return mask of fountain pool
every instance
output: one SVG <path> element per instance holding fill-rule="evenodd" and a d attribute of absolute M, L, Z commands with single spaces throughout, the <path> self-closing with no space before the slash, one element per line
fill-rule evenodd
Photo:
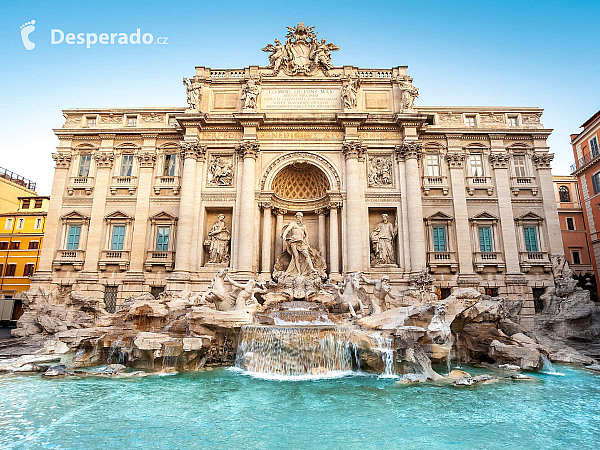
<path fill-rule="evenodd" d="M 600 416 L 596 413 L 600 400 L 600 376 L 567 367 L 560 367 L 561 377 L 537 372 L 538 382 L 503 381 L 495 384 L 466 388 L 428 384 L 397 386 L 393 380 L 370 375 L 350 376 L 333 380 L 299 381 L 269 381 L 255 378 L 225 369 L 167 376 L 154 375 L 142 378 L 114 379 L 83 378 L 45 379 L 38 375 L 24 376 L 0 375 L 0 448 L 32 449 L 43 448 L 63 449 L 138 448 L 168 449 L 175 448 L 362 448 L 596 448 L 600 435 Z M 474 375 L 483 372 L 474 368 L 465 368 Z"/>

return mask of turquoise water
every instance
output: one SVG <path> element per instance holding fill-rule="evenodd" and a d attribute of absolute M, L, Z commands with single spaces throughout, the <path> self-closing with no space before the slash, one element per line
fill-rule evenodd
<path fill-rule="evenodd" d="M 380 379 L 374 376 L 354 376 L 331 380 L 288 382 L 260 380 L 223 369 L 199 373 L 131 379 L 44 379 L 38 375 L 24 376 L 0 375 L 0 448 L 36 449 L 40 448 L 61 449 L 140 448 L 151 449 L 204 448 L 308 448 L 312 449 L 365 448 L 598 448 L 600 437 L 600 376 L 560 366 L 563 376 L 536 374 L 541 382 L 505 382 L 472 388 L 426 385 L 399 387 L 391 379 Z M 475 369 L 468 369 L 472 373 L 482 373 Z"/>

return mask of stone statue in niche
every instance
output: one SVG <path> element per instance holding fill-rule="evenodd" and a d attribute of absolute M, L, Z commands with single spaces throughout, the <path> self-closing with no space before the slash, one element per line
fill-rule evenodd
<path fill-rule="evenodd" d="M 382 220 L 373 230 L 370 235 L 372 251 L 372 263 L 374 266 L 381 265 L 395 265 L 394 240 L 397 234 L 397 223 L 393 224 L 389 222 L 387 214 L 382 214 Z"/>
<path fill-rule="evenodd" d="M 213 186 L 232 186 L 233 182 L 233 158 L 230 156 L 212 155 L 209 166 L 207 180 L 208 178 L 208 185 Z"/>
<path fill-rule="evenodd" d="M 368 175 L 368 185 L 374 187 L 388 186 L 392 185 L 392 162 L 390 158 L 385 156 L 376 156 L 369 158 Z"/>
<path fill-rule="evenodd" d="M 409 110 L 413 109 L 415 99 L 419 96 L 419 90 L 412 84 L 413 83 L 406 78 L 400 81 L 401 97 L 401 106 L 402 110 Z"/>
<path fill-rule="evenodd" d="M 273 268 L 273 277 L 284 295 L 290 298 L 308 298 L 320 291 L 322 280 L 326 279 L 326 263 L 318 249 L 310 248 L 306 227 L 303 222 L 303 213 L 297 212 L 295 220 L 283 228 L 282 238 L 284 242 L 284 252 L 277 259 Z"/>
<path fill-rule="evenodd" d="M 357 79 L 355 80 L 349 79 L 343 82 L 341 90 L 341 96 L 345 109 L 351 109 L 356 108 L 357 104 L 357 92 L 359 80 Z"/>
<path fill-rule="evenodd" d="M 259 90 L 258 85 L 260 82 L 260 78 L 256 76 L 251 76 L 243 87 L 241 99 L 244 100 L 244 109 L 257 110 L 257 99 L 259 94 Z"/>
<path fill-rule="evenodd" d="M 373 285 L 373 299 L 371 302 L 372 313 L 377 314 L 387 310 L 386 300 L 388 296 L 394 298 L 393 294 L 391 292 L 390 279 L 388 275 L 383 275 L 380 280 L 374 279 L 370 279 L 363 274 L 361 276 L 362 281 L 368 284 Z"/>
<path fill-rule="evenodd" d="M 218 219 L 212 226 L 208 234 L 208 238 L 205 240 L 204 245 L 207 249 L 209 254 L 209 264 L 213 264 L 228 265 L 230 256 L 229 253 L 229 243 L 231 238 L 231 234 L 225 222 L 225 214 L 219 214 Z"/>
<path fill-rule="evenodd" d="M 189 106 L 189 109 L 196 110 L 200 110 L 201 91 L 202 85 L 199 83 L 194 82 L 189 79 L 184 77 L 183 79 L 183 83 L 186 87 L 187 97 L 187 102 Z"/>

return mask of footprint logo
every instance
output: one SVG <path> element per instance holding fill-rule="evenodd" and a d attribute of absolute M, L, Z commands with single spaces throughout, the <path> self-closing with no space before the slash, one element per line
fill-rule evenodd
<path fill-rule="evenodd" d="M 31 50 L 35 48 L 35 44 L 29 40 L 29 36 L 35 29 L 35 20 L 31 20 L 31 21 L 26 23 L 21 26 L 21 35 L 24 47 L 28 50 Z"/>

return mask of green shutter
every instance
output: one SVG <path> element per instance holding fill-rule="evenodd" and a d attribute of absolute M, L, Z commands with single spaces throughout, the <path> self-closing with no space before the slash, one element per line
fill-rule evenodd
<path fill-rule="evenodd" d="M 169 247 L 169 241 L 170 227 L 158 227 L 157 233 L 156 248 L 157 251 L 168 251 Z"/>
<path fill-rule="evenodd" d="M 445 227 L 439 226 L 435 226 L 437 227 L 433 227 L 433 243 L 435 252 L 446 252 L 446 233 Z"/>
<path fill-rule="evenodd" d="M 480 252 L 492 252 L 492 248 L 491 231 L 490 227 L 479 227 L 479 240 Z"/>
<path fill-rule="evenodd" d="M 113 229 L 111 248 L 111 250 L 123 250 L 125 230 L 125 226 L 114 226 Z"/>
<path fill-rule="evenodd" d="M 538 252 L 538 246 L 536 228 L 529 226 L 523 228 L 524 232 L 525 246 L 527 252 Z"/>
<path fill-rule="evenodd" d="M 77 250 L 79 246 L 79 243 L 81 227 L 72 225 L 69 227 L 67 243 L 67 249 L 70 250 Z"/>

